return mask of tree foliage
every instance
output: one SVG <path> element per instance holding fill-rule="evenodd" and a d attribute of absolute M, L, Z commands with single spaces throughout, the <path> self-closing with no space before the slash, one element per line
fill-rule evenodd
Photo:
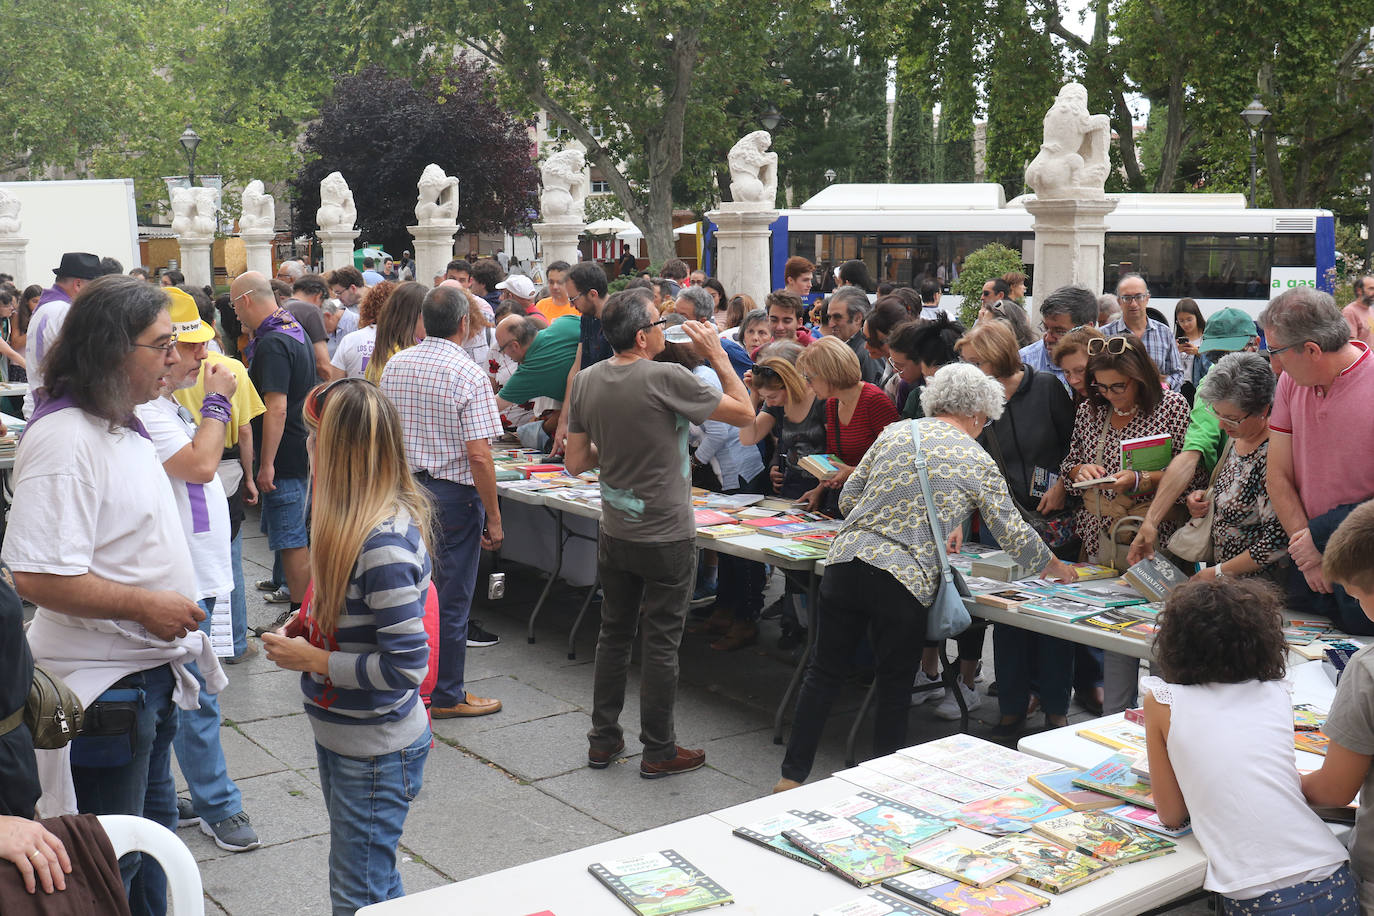
<path fill-rule="evenodd" d="M 537 203 L 538 178 L 526 122 L 517 119 L 495 100 L 493 82 L 486 68 L 473 60 L 461 60 L 417 85 L 374 66 L 339 80 L 306 133 L 303 148 L 310 160 L 291 183 L 298 202 L 298 232 L 311 232 L 319 202 L 319 181 L 332 171 L 340 171 L 353 191 L 362 238 L 401 250 L 412 245 L 406 227 L 415 223 L 416 184 L 425 166 L 433 162 L 460 180 L 458 223 L 469 231 L 493 231 L 528 225 L 530 211 Z"/>
<path fill-rule="evenodd" d="M 998 243 L 991 243 L 972 252 L 965 258 L 958 277 L 951 285 L 951 294 L 962 296 L 959 319 L 966 327 L 972 327 L 977 317 L 980 306 L 980 294 L 983 286 L 989 280 L 1001 277 L 1008 272 L 1025 272 L 1025 266 L 1019 253 Z"/>

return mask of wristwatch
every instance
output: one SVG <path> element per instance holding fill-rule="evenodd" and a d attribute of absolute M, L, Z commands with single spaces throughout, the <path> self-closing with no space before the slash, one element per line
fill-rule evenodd
<path fill-rule="evenodd" d="M 1225 577 L 1225 574 L 1221 563 L 1217 563 L 1215 567 L 1215 577 L 1218 579 Z"/>

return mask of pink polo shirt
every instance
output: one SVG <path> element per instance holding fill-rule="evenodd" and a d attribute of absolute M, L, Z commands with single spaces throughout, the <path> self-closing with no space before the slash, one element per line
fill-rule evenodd
<path fill-rule="evenodd" d="M 1269 426 L 1273 431 L 1290 435 L 1296 486 L 1308 518 L 1315 518 L 1338 506 L 1366 501 L 1374 496 L 1374 416 L 1370 416 L 1374 398 L 1374 359 L 1365 343 L 1351 341 L 1362 352 L 1352 365 L 1342 372 L 1329 388 L 1296 385 L 1286 373 L 1279 378 Z"/>

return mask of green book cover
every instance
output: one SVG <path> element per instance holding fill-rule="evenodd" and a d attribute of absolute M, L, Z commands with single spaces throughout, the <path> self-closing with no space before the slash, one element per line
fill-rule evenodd
<path fill-rule="evenodd" d="M 1160 471 L 1166 468 L 1173 456 L 1172 435 L 1159 435 L 1122 440 L 1121 445 L 1122 460 L 1121 465 L 1123 470 L 1142 471 Z"/>
<path fill-rule="evenodd" d="M 668 916 L 733 902 L 731 894 L 672 849 L 590 864 L 587 869 L 631 909 L 642 916 Z"/>

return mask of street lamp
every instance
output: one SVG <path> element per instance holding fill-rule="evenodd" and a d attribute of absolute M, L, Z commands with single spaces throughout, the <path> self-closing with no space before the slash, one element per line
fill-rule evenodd
<path fill-rule="evenodd" d="M 1256 189 L 1257 157 L 1256 136 L 1258 131 L 1271 114 L 1261 103 L 1256 96 L 1239 114 L 1248 126 L 1250 134 L 1250 182 L 1249 205 L 1253 209 L 1256 205 Z"/>
<path fill-rule="evenodd" d="M 760 122 L 765 130 L 772 131 L 781 123 L 782 116 L 779 110 L 774 105 L 770 104 L 768 108 L 760 117 Z"/>
<path fill-rule="evenodd" d="M 188 183 L 190 187 L 195 187 L 195 178 L 194 167 L 196 150 L 201 140 L 197 133 L 188 125 L 179 138 L 179 142 L 185 153 L 188 163 Z"/>
<path fill-rule="evenodd" d="M 832 168 L 827 168 L 823 174 L 826 181 L 827 185 L 833 183 L 837 176 L 836 171 Z"/>

